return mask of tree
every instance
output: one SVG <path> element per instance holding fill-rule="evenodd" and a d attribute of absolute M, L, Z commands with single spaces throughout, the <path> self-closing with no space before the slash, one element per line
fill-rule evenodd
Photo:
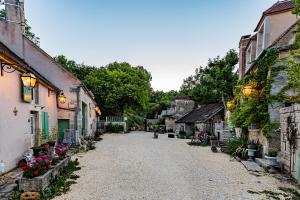
<path fill-rule="evenodd" d="M 82 81 L 84 81 L 85 77 L 96 68 L 94 66 L 90 66 L 83 64 L 85 63 L 79 64 L 78 64 L 73 60 L 68 60 L 64 55 L 60 55 L 53 58 L 59 63 L 66 69 L 70 72 L 74 74 L 76 77 Z"/>
<path fill-rule="evenodd" d="M 172 91 L 174 90 L 168 92 L 158 91 L 154 91 L 152 90 L 151 92 L 147 114 L 147 118 L 154 118 L 163 110 L 167 109 L 170 105 L 170 101 L 171 101 L 180 94 L 176 91 Z"/>
<path fill-rule="evenodd" d="M 233 98 L 233 88 L 237 80 L 237 75 L 233 73 L 233 70 L 238 61 L 238 53 L 234 50 L 229 50 L 224 58 L 217 57 L 213 59 L 209 59 L 207 67 L 200 67 L 196 69 L 195 74 L 185 79 L 183 84 L 181 87 L 181 92 L 184 94 L 189 95 L 199 104 L 205 104 L 218 102 L 222 101 L 225 106 L 225 101 L 229 99 Z"/>
<path fill-rule="evenodd" d="M 87 86 L 94 94 L 96 98 L 97 103 L 101 106 L 105 114 L 110 115 L 123 115 L 126 110 L 132 110 L 136 111 L 145 112 L 148 106 L 151 87 L 150 85 L 151 77 L 150 73 L 140 66 L 134 67 L 127 63 L 119 63 L 115 62 L 110 64 L 105 67 L 96 68 L 90 73 L 86 76 L 84 82 Z"/>

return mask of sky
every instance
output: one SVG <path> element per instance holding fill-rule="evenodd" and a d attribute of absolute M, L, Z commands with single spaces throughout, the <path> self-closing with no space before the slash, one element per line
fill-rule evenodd
<path fill-rule="evenodd" d="M 261 16 L 262 12 L 278 0 L 143 0 L 25 0 L 25 15 L 33 31 L 40 39 L 40 46 L 52 56 L 63 54 L 68 58 L 80 63 L 97 66 L 104 66 L 112 62 L 127 62 L 134 66 L 143 66 L 153 75 L 151 84 L 154 89 L 166 91 L 173 90 L 179 90 L 184 78 L 194 74 L 196 68 L 207 64 L 208 59 L 218 56 L 223 57 L 229 49 L 238 49 L 239 38 L 243 35 L 252 33 Z"/>

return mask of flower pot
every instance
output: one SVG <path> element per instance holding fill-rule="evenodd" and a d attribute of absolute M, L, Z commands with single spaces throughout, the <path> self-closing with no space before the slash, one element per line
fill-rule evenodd
<path fill-rule="evenodd" d="M 50 147 L 54 147 L 56 142 L 57 141 L 49 141 L 48 143 Z"/>
<path fill-rule="evenodd" d="M 251 149 L 256 150 L 256 146 L 253 144 L 249 144 L 248 147 L 248 149 Z"/>
<path fill-rule="evenodd" d="M 249 161 L 253 161 L 253 158 L 254 160 L 256 150 L 254 149 L 247 149 L 248 155 L 248 159 Z"/>
<path fill-rule="evenodd" d="M 267 160 L 267 165 L 271 167 L 277 166 L 277 157 L 273 157 L 265 156 L 265 157 Z"/>
<path fill-rule="evenodd" d="M 39 156 L 41 151 L 42 151 L 43 148 L 41 147 L 32 147 L 33 153 L 33 154 L 35 157 Z"/>

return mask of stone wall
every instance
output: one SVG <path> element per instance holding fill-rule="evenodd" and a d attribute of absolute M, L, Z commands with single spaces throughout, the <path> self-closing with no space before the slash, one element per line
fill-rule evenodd
<path fill-rule="evenodd" d="M 300 130 L 300 104 L 296 104 L 290 107 L 281 108 L 280 111 L 280 116 L 281 138 L 280 143 L 281 141 L 281 149 L 279 162 L 281 163 L 286 171 L 289 171 L 290 165 L 290 160 L 292 164 L 292 174 L 294 178 L 298 179 L 299 175 L 299 156 L 300 150 L 299 152 L 300 142 L 298 138 L 296 141 L 297 149 L 291 153 L 290 149 L 289 142 L 287 139 L 287 130 L 289 125 L 288 120 L 288 118 L 292 119 L 290 123 L 293 123 L 297 129 Z M 299 135 L 299 131 L 298 132 Z"/>

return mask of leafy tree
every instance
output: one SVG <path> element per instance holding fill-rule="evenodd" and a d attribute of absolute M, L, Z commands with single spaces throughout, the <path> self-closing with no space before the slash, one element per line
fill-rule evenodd
<path fill-rule="evenodd" d="M 234 50 L 229 50 L 224 58 L 217 57 L 213 59 L 209 59 L 207 67 L 200 67 L 195 71 L 195 75 L 193 75 L 184 80 L 183 84 L 181 87 L 181 92 L 184 94 L 189 95 L 199 104 L 205 104 L 218 102 L 222 101 L 225 107 L 225 100 L 233 98 L 233 88 L 237 80 L 237 75 L 233 73 L 233 70 L 238 61 L 238 53 Z"/>
<path fill-rule="evenodd" d="M 149 105 L 147 113 L 147 118 L 154 118 L 163 110 L 167 109 L 170 105 L 170 101 L 172 101 L 175 97 L 179 95 L 180 94 L 176 91 L 172 91 L 174 90 L 168 92 L 158 91 L 151 91 L 150 99 L 149 101 Z"/>
<path fill-rule="evenodd" d="M 79 79 L 82 81 L 84 80 L 87 75 L 95 69 L 95 67 L 86 65 L 82 63 L 83 64 L 78 64 L 73 60 L 68 60 L 64 55 L 60 55 L 53 58 L 59 63 L 66 69 L 72 73 Z"/>
<path fill-rule="evenodd" d="M 85 77 L 84 82 L 87 86 L 94 94 L 97 102 L 101 105 L 103 110 L 105 114 L 110 115 L 122 115 L 127 109 L 137 111 L 143 112 L 147 109 L 149 101 L 150 92 L 151 86 L 150 88 L 151 75 L 142 66 L 134 67 L 127 63 L 119 63 L 115 62 L 104 67 L 96 68 L 90 73 Z"/>

